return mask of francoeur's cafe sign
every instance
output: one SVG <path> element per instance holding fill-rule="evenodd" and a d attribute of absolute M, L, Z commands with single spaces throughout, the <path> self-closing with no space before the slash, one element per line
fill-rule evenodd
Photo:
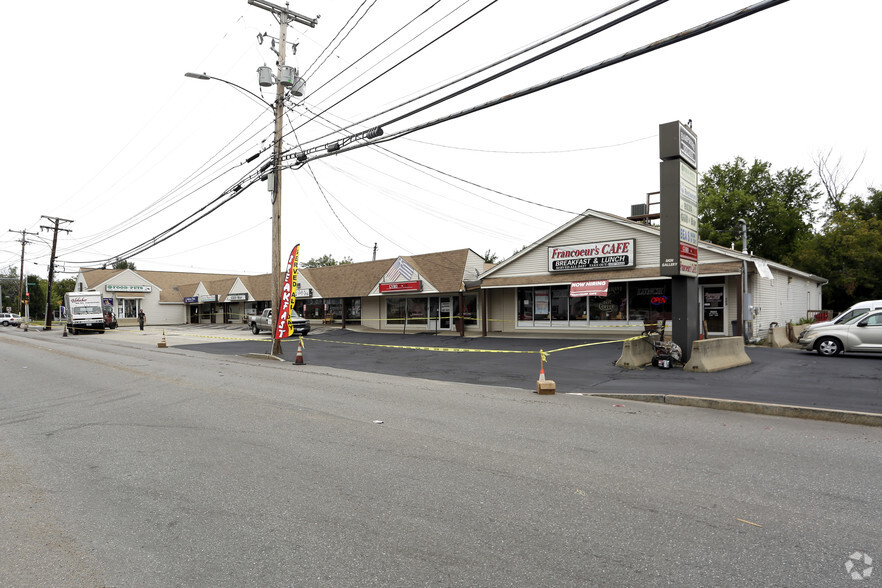
<path fill-rule="evenodd" d="M 548 247 L 548 268 L 549 272 L 572 271 L 579 271 L 609 268 L 626 268 L 635 266 L 635 239 L 625 239 L 621 240 Z"/>

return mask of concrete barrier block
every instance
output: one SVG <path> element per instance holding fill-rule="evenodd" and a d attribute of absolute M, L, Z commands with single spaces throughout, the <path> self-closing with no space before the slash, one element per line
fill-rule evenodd
<path fill-rule="evenodd" d="M 792 325 L 791 340 L 794 344 L 797 342 L 799 337 L 802 333 L 809 325 L 807 324 L 801 324 L 799 325 Z"/>
<path fill-rule="evenodd" d="M 782 348 L 787 346 L 791 343 L 787 335 L 787 326 L 784 327 L 772 327 L 769 331 L 769 338 L 768 338 L 770 346 L 774 348 Z"/>
<path fill-rule="evenodd" d="M 684 367 L 684 371 L 689 372 L 706 373 L 715 372 L 752 363 L 744 348 L 744 340 L 740 337 L 724 337 L 710 339 L 698 340 L 694 341 L 689 361 Z"/>
<path fill-rule="evenodd" d="M 654 351 L 649 341 L 645 339 L 628 340 L 623 342 L 622 354 L 615 364 L 618 367 L 629 369 L 635 369 L 644 367 L 651 362 L 654 355 Z"/>

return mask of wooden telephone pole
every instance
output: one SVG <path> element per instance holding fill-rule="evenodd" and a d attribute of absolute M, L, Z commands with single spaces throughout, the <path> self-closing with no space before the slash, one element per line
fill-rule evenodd
<path fill-rule="evenodd" d="M 52 227 L 41 225 L 41 229 L 49 230 L 53 231 L 53 240 L 50 261 L 47 294 L 46 316 L 45 321 L 44 330 L 51 330 L 52 326 L 52 289 L 54 278 L 54 264 L 56 252 L 58 230 L 72 232 L 68 229 L 59 228 L 59 223 L 72 223 L 72 220 L 63 219 L 55 217 L 51 217 L 43 215 L 41 217 L 53 223 Z"/>
<path fill-rule="evenodd" d="M 247 0 L 250 5 L 266 10 L 276 16 L 280 24 L 277 83 L 276 84 L 277 94 L 274 106 L 275 127 L 273 163 L 272 220 L 272 265 L 270 274 L 273 318 L 276 322 L 281 314 L 280 302 L 281 294 L 281 250 L 280 246 L 281 222 L 281 182 L 282 126 L 283 120 L 285 87 L 282 82 L 286 53 L 288 22 L 294 22 L 315 28 L 318 19 L 309 18 L 289 10 L 287 7 L 282 7 L 263 0 Z M 273 336 L 272 355 L 282 355 L 281 342 L 277 334 L 277 330 L 273 324 Z"/>
<path fill-rule="evenodd" d="M 17 233 L 21 233 L 21 237 L 20 241 L 22 249 L 21 254 L 18 301 L 19 303 L 19 314 L 23 313 L 24 299 L 24 266 L 25 246 L 31 242 L 26 239 L 26 235 L 37 236 L 39 233 L 31 233 L 24 229 L 20 231 L 15 231 L 10 229 L 9 232 Z"/>

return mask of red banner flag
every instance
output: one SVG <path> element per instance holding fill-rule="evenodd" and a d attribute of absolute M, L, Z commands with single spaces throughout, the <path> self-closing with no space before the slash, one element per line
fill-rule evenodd
<path fill-rule="evenodd" d="M 299 250 L 299 243 L 292 250 L 287 263 L 284 283 L 281 295 L 279 315 L 277 321 L 275 333 L 275 339 L 281 339 L 286 338 L 292 335 L 294 331 L 291 319 L 293 314 L 296 297 L 296 290 Z"/>

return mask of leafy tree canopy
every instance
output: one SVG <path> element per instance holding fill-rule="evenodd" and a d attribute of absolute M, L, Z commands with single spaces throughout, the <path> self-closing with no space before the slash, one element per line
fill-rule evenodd
<path fill-rule="evenodd" d="M 341 260 L 339 262 L 335 260 L 333 256 L 327 254 L 318 258 L 313 258 L 305 262 L 300 262 L 300 267 L 305 269 L 329 266 L 343 265 L 352 263 L 351 257 L 345 257 Z"/>
<path fill-rule="evenodd" d="M 748 249 L 758 256 L 788 264 L 798 242 L 812 235 L 812 224 L 815 220 L 814 206 L 822 196 L 817 183 L 810 182 L 811 172 L 796 167 L 774 172 L 770 163 L 756 159 L 750 166 L 744 158 L 738 156 L 733 162 L 715 165 L 702 175 L 699 187 L 699 226 L 700 238 L 720 245 L 741 244 L 741 234 L 738 219 L 744 219 L 748 226 Z"/>
<path fill-rule="evenodd" d="M 125 260 L 120 260 L 113 263 L 112 268 L 115 269 L 128 269 L 135 270 L 135 263 Z"/>
<path fill-rule="evenodd" d="M 868 198 L 853 196 L 847 200 L 840 200 L 829 207 L 825 215 L 826 221 L 821 231 L 802 240 L 794 251 L 792 263 L 796 268 L 824 277 L 830 281 L 824 288 L 824 307 L 840 311 L 860 300 L 882 299 L 882 191 L 870 187 Z"/>

